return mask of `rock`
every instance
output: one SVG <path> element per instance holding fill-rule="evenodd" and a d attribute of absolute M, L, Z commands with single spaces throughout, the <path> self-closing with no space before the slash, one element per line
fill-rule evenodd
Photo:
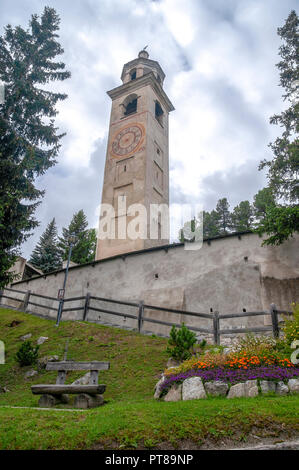
<path fill-rule="evenodd" d="M 103 405 L 104 401 L 103 396 L 101 395 L 92 395 L 92 396 L 88 394 L 80 394 L 75 397 L 74 404 L 75 408 L 81 408 L 85 409 L 97 407 Z"/>
<path fill-rule="evenodd" d="M 202 381 L 200 377 L 191 377 L 185 380 L 184 379 L 182 390 L 182 397 L 184 401 L 187 400 L 198 399 L 207 398 L 207 397 Z"/>
<path fill-rule="evenodd" d="M 241 397 L 245 396 L 246 393 L 245 388 L 245 383 L 237 383 L 239 384 L 232 385 L 229 391 L 227 398 L 234 398 Z"/>
<path fill-rule="evenodd" d="M 36 370 L 31 370 L 27 372 L 26 371 L 24 378 L 27 379 L 35 376 L 39 374 L 38 373 Z"/>
<path fill-rule="evenodd" d="M 245 395 L 248 397 L 253 397 L 258 396 L 259 392 L 257 384 L 257 380 L 249 380 L 245 382 Z"/>
<path fill-rule="evenodd" d="M 0 386 L 0 394 L 3 393 L 7 393 L 8 391 L 6 387 L 4 387 Z"/>
<path fill-rule="evenodd" d="M 264 380 L 263 380 L 260 382 L 261 392 L 264 394 L 271 392 L 275 392 L 276 388 L 276 386 L 275 382 Z"/>
<path fill-rule="evenodd" d="M 183 385 L 179 384 L 180 385 L 174 384 L 169 390 L 167 394 L 165 395 L 164 400 L 164 401 L 169 402 L 176 402 L 181 400 L 182 398 L 182 386 Z"/>
<path fill-rule="evenodd" d="M 226 396 L 227 393 L 229 388 L 227 384 L 225 382 L 219 381 L 214 381 L 212 382 L 206 382 L 204 386 L 207 393 L 212 396 Z"/>
<path fill-rule="evenodd" d="M 45 369 L 48 362 L 57 362 L 59 361 L 59 357 L 56 355 L 52 355 L 54 356 L 45 356 L 39 359 L 38 362 L 38 368 L 41 369 Z"/>
<path fill-rule="evenodd" d="M 281 381 L 276 384 L 276 394 L 281 395 L 287 395 L 289 393 L 289 389 L 287 385 L 283 384 L 285 383 Z"/>
<path fill-rule="evenodd" d="M 55 395 L 45 394 L 40 397 L 40 398 L 38 403 L 40 407 L 47 408 L 53 407 L 54 406 L 58 404 L 68 404 L 69 402 L 69 396 L 65 394 L 59 395 Z"/>
<path fill-rule="evenodd" d="M 42 337 L 42 335 L 39 339 L 38 337 L 37 344 L 37 345 L 41 345 L 50 338 L 46 337 Z"/>
<path fill-rule="evenodd" d="M 227 346 L 226 345 L 223 349 L 222 354 L 225 355 L 229 354 L 231 352 L 231 348 Z"/>
<path fill-rule="evenodd" d="M 290 392 L 295 393 L 299 393 L 299 379 L 291 379 L 288 381 L 288 385 Z"/>
<path fill-rule="evenodd" d="M 87 385 L 89 384 L 90 376 L 90 372 L 87 372 L 86 374 L 73 382 L 72 385 Z"/>
<path fill-rule="evenodd" d="M 172 358 L 169 358 L 166 365 L 166 368 L 170 368 L 179 366 L 180 362 Z"/>
<path fill-rule="evenodd" d="M 161 386 L 165 380 L 165 378 L 164 373 L 161 378 L 157 383 L 155 386 L 154 398 L 158 399 L 160 398 L 161 390 L 162 392 L 161 387 Z"/>
<path fill-rule="evenodd" d="M 32 336 L 32 334 L 30 333 L 28 334 L 20 337 L 21 342 L 22 341 L 26 341 L 29 340 Z"/>

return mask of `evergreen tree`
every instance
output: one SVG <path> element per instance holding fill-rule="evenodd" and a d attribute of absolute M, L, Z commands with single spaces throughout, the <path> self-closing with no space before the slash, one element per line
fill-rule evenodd
<path fill-rule="evenodd" d="M 271 188 L 266 187 L 261 190 L 254 196 L 253 209 L 254 215 L 257 221 L 260 222 L 264 220 L 266 216 L 267 210 L 267 208 L 271 208 L 276 206 L 275 199 L 273 192 Z"/>
<path fill-rule="evenodd" d="M 59 246 L 62 252 L 63 260 L 68 260 L 69 246 L 70 246 L 69 239 L 71 235 L 75 235 L 77 240 L 72 249 L 71 261 L 78 264 L 83 264 L 95 260 L 96 239 L 97 241 L 95 229 L 87 229 L 88 225 L 88 222 L 83 210 L 80 210 L 74 214 L 68 228 L 63 228 L 62 233 L 62 237 L 59 238 Z"/>
<path fill-rule="evenodd" d="M 219 229 L 218 225 L 219 217 L 216 211 L 212 210 L 210 213 L 205 211 L 203 211 L 203 237 L 206 238 L 215 237 L 220 234 L 219 233 Z"/>
<path fill-rule="evenodd" d="M 33 15 L 29 24 L 29 29 L 23 29 L 20 25 L 14 28 L 9 24 L 5 29 L 4 35 L 0 38 L 0 79 L 5 85 L 5 101 L 0 106 L 0 268 L 0 289 L 14 278 L 7 270 L 14 262 L 18 253 L 18 248 L 30 235 L 30 231 L 39 224 L 34 217 L 35 210 L 44 191 L 37 189 L 34 185 L 35 178 L 45 173 L 47 169 L 55 164 L 63 134 L 58 134 L 53 122 L 57 112 L 56 105 L 58 101 L 65 99 L 67 95 L 49 91 L 49 82 L 65 80 L 71 74 L 64 70 L 64 63 L 55 61 L 56 56 L 62 54 L 63 50 L 57 40 L 60 20 L 53 8 L 46 7 L 40 17 Z M 47 84 L 47 91 L 42 87 Z"/>
<path fill-rule="evenodd" d="M 227 200 L 227 198 L 223 198 L 219 200 L 218 201 L 216 206 L 217 222 L 218 234 L 220 235 L 224 235 L 228 233 L 231 226 L 231 214 L 229 210 L 229 204 Z"/>
<path fill-rule="evenodd" d="M 298 216 L 299 186 L 299 142 L 298 138 L 299 124 L 299 102 L 298 98 L 299 84 L 299 33 L 298 29 L 299 19 L 295 11 L 291 11 L 283 27 L 278 29 L 278 34 L 283 42 L 279 50 L 281 61 L 276 65 L 280 71 L 280 86 L 284 87 L 285 93 L 282 98 L 288 101 L 289 107 L 282 112 L 271 117 L 269 123 L 279 125 L 283 130 L 282 135 L 270 144 L 274 156 L 271 161 L 262 161 L 258 169 L 268 168 L 268 174 L 269 186 L 275 195 L 278 203 L 282 199 L 283 203 L 278 204 L 276 208 L 267 208 L 266 216 L 258 227 L 258 231 L 261 235 L 265 233 L 271 236 L 262 243 L 265 244 L 281 244 L 291 236 L 294 232 L 298 232 L 299 221 Z M 287 227 L 286 231 L 283 222 Z"/>
<path fill-rule="evenodd" d="M 253 209 L 249 202 L 250 201 L 241 201 L 234 209 L 232 215 L 231 214 L 232 226 L 233 230 L 237 232 L 247 231 L 251 229 L 253 225 Z"/>
<path fill-rule="evenodd" d="M 57 233 L 57 229 L 55 221 L 55 217 L 48 225 L 45 231 L 40 238 L 39 242 L 33 251 L 29 262 L 36 267 L 46 273 L 60 269 L 62 266 L 62 262 L 60 249 L 58 247 Z"/>

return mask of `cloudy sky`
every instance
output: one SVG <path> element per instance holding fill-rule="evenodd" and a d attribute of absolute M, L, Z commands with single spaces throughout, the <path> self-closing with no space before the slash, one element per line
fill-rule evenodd
<path fill-rule="evenodd" d="M 45 5 L 54 7 L 61 18 L 60 41 L 65 51 L 63 59 L 73 76 L 58 86 L 68 94 L 68 99 L 59 104 L 59 115 L 55 121 L 61 131 L 66 132 L 57 165 L 38 180 L 38 187 L 46 189 L 46 194 L 36 214 L 41 226 L 23 247 L 23 255 L 28 257 L 48 222 L 55 216 L 59 229 L 68 225 L 74 212 L 84 208 L 91 228 L 97 226 L 103 175 L 111 101 L 105 92 L 121 84 L 120 77 L 123 64 L 137 57 L 138 52 L 147 44 L 151 59 L 158 60 L 166 75 L 164 88 L 176 109 L 170 116 L 170 203 L 197 202 L 206 210 L 214 209 L 218 198 L 227 197 L 232 208 L 242 200 L 250 199 L 266 184 L 266 174 L 257 170 L 259 160 L 272 157 L 267 144 L 279 134 L 279 129 L 269 124 L 269 117 L 283 108 L 278 72 L 275 65 L 279 60 L 278 51 L 280 41 L 276 29 L 283 25 L 290 11 L 296 8 L 296 0 L 53 0 L 0 0 L 0 35 L 7 24 L 27 26 L 32 13 L 41 14 Z"/>

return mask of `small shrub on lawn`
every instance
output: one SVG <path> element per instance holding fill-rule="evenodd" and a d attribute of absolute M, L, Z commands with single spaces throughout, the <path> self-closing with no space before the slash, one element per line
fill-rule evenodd
<path fill-rule="evenodd" d="M 285 342 L 289 345 L 295 340 L 299 340 L 299 303 L 294 304 L 292 305 L 293 311 L 293 317 L 284 317 L 285 324 L 282 328 L 284 334 L 285 340 Z"/>
<path fill-rule="evenodd" d="M 193 347 L 196 342 L 196 334 L 187 328 L 183 322 L 180 329 L 177 329 L 173 326 L 170 333 L 170 337 L 168 343 L 169 346 L 167 347 L 166 351 L 170 356 L 176 360 L 180 361 L 188 359 L 191 357 L 193 351 Z"/>
<path fill-rule="evenodd" d="M 39 346 L 33 347 L 31 341 L 25 341 L 20 347 L 16 354 L 16 359 L 19 364 L 21 367 L 36 364 L 38 359 L 38 354 Z"/>

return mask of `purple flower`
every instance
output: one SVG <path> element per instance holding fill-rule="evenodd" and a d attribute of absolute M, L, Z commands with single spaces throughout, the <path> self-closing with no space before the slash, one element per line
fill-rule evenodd
<path fill-rule="evenodd" d="M 208 370 L 199 370 L 201 369 L 190 370 L 186 372 L 168 376 L 161 386 L 161 390 L 166 390 L 171 387 L 175 383 L 180 383 L 187 378 L 196 376 L 201 378 L 203 382 L 214 381 L 221 381 L 232 384 L 232 385 L 236 383 L 254 379 L 282 381 L 287 379 L 299 377 L 299 368 L 297 367 L 287 368 L 274 365 L 270 366 L 262 366 L 253 370 L 247 369 L 235 369 L 231 370 L 222 368 L 216 368 Z"/>

